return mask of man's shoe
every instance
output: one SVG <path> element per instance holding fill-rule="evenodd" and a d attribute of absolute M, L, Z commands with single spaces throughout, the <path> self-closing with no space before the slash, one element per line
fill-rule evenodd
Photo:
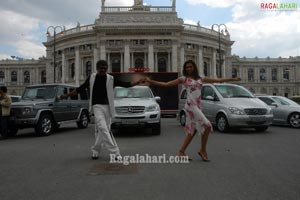
<path fill-rule="evenodd" d="M 93 151 L 91 158 L 94 160 L 98 159 L 99 157 L 98 153 L 94 152 Z"/>

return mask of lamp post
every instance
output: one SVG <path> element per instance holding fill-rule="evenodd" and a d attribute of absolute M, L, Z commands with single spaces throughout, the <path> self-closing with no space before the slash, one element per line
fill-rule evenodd
<path fill-rule="evenodd" d="M 218 35 L 219 51 L 219 73 L 216 73 L 218 74 L 216 75 L 221 77 L 221 67 L 223 62 L 221 52 L 221 28 L 223 27 L 225 28 L 225 32 L 228 33 L 228 32 L 227 28 L 225 24 L 213 24 L 211 28 L 213 31 L 215 26 L 218 28 Z M 223 31 L 222 32 L 223 34 Z"/>
<path fill-rule="evenodd" d="M 60 29 L 61 35 L 63 35 L 63 31 L 64 29 L 60 26 L 49 26 L 47 29 L 47 34 L 46 32 L 47 37 L 50 37 L 51 35 L 49 31 L 51 28 L 53 31 L 53 60 L 54 72 L 54 76 L 53 83 L 57 82 L 56 81 L 56 52 L 55 54 L 56 48 L 56 30 L 59 29 Z"/>

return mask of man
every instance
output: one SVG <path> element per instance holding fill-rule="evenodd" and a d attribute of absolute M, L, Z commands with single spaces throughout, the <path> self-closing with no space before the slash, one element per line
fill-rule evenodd
<path fill-rule="evenodd" d="M 11 98 L 6 94 L 7 92 L 7 87 L 5 86 L 1 86 L 0 89 L 0 99 L 1 97 L 0 106 L 1 104 L 0 108 L 1 112 L 0 113 L 1 131 L 2 138 L 3 137 L 7 137 L 8 133 L 8 119 L 10 115 L 11 105 Z"/>
<path fill-rule="evenodd" d="M 114 156 L 116 160 L 121 160 L 122 158 L 120 154 L 118 146 L 110 130 L 111 123 L 111 119 L 114 115 L 115 111 L 114 106 L 114 93 L 113 89 L 115 86 L 130 87 L 135 85 L 139 83 L 139 82 L 132 83 L 119 81 L 112 76 L 107 73 L 108 66 L 107 62 L 103 60 L 99 60 L 96 65 L 97 72 L 90 75 L 87 79 L 80 87 L 73 91 L 67 94 L 62 95 L 61 98 L 66 98 L 70 96 L 74 95 L 88 88 L 90 89 L 90 102 L 89 106 L 90 112 L 93 112 L 95 117 L 95 144 L 91 147 L 92 155 L 92 159 L 98 159 L 99 155 L 103 146 L 108 150 Z"/>

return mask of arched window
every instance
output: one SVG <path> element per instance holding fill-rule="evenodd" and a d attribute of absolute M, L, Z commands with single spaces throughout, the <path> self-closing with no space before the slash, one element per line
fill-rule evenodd
<path fill-rule="evenodd" d="M 12 83 L 16 83 L 18 81 L 17 72 L 16 71 L 12 71 L 11 74 L 11 81 Z"/>
<path fill-rule="evenodd" d="M 121 70 L 121 62 L 119 58 L 116 58 L 112 59 L 112 65 L 111 63 L 112 67 L 112 72 L 120 72 Z"/>
<path fill-rule="evenodd" d="M 165 58 L 159 58 L 158 61 L 158 72 L 167 72 L 167 62 Z"/>
<path fill-rule="evenodd" d="M 254 71 L 251 67 L 249 70 L 248 68 L 248 81 L 254 81 Z"/>
<path fill-rule="evenodd" d="M 271 75 L 272 77 L 272 81 L 277 81 L 277 70 L 278 69 L 274 68 L 273 67 Z"/>
<path fill-rule="evenodd" d="M 277 89 L 279 88 L 273 88 L 273 92 L 272 95 L 276 96 L 277 95 L 279 90 Z"/>
<path fill-rule="evenodd" d="M 232 78 L 236 78 L 238 75 L 238 70 L 236 68 L 232 68 Z"/>
<path fill-rule="evenodd" d="M 287 81 L 288 79 L 289 81 L 289 68 L 288 70 L 287 68 L 283 70 L 283 80 Z"/>
<path fill-rule="evenodd" d="M 0 71 L 0 83 L 4 83 L 5 81 L 5 75 L 3 71 Z"/>
<path fill-rule="evenodd" d="M 73 62 L 70 66 L 70 78 L 73 79 L 75 78 L 75 65 Z"/>
<path fill-rule="evenodd" d="M 88 61 L 86 64 L 86 72 L 85 73 L 86 77 L 90 76 L 90 75 L 92 72 L 92 66 L 91 61 Z"/>
<path fill-rule="evenodd" d="M 261 68 L 260 71 L 260 81 L 266 81 L 266 70 L 263 68 Z"/>
<path fill-rule="evenodd" d="M 261 93 L 263 94 L 267 94 L 267 92 L 266 88 L 261 88 Z"/>
<path fill-rule="evenodd" d="M 204 62 L 204 71 L 203 69 L 204 76 L 208 76 L 208 66 L 207 62 Z"/>
<path fill-rule="evenodd" d="M 135 68 L 142 68 L 144 65 L 144 60 L 140 58 L 137 58 L 135 61 Z"/>
<path fill-rule="evenodd" d="M 29 84 L 30 82 L 30 72 L 29 71 L 25 71 L 24 74 L 24 82 L 25 84 Z"/>
<path fill-rule="evenodd" d="M 46 70 L 42 70 L 44 71 L 41 71 L 41 83 L 46 83 Z"/>

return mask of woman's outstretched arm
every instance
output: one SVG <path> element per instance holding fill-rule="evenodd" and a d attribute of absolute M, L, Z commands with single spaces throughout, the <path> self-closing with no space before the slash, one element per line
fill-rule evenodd
<path fill-rule="evenodd" d="M 145 80 L 147 82 L 153 85 L 166 87 L 170 86 L 174 86 L 180 84 L 181 84 L 181 80 L 179 78 L 171 81 L 165 82 L 156 81 L 151 79 L 147 77 Z"/>

